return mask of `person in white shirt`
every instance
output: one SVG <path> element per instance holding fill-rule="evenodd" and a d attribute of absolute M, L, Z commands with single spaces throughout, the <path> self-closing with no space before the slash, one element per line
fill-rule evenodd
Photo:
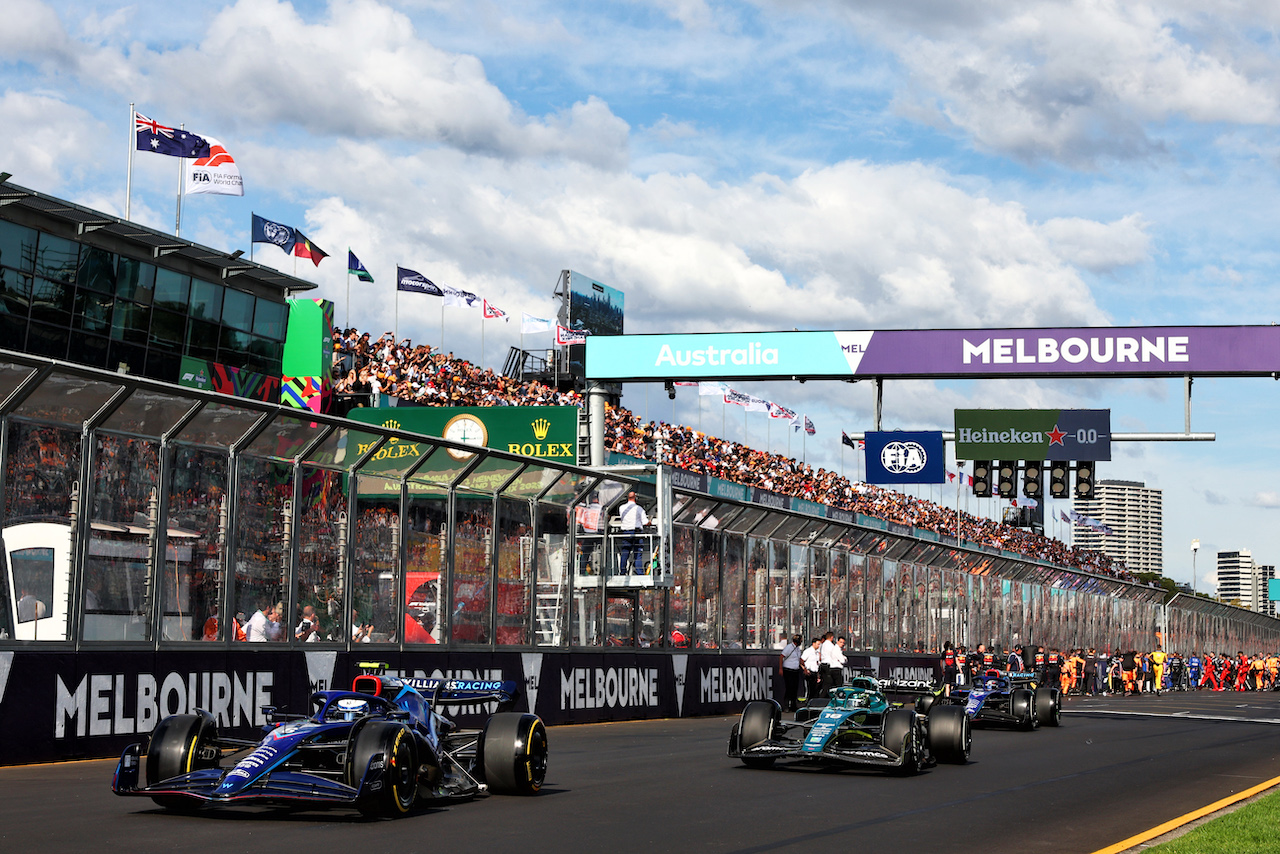
<path fill-rule="evenodd" d="M 295 631 L 295 638 L 302 642 L 315 642 L 321 639 L 319 621 L 313 606 L 308 605 L 303 608 L 301 621 Z"/>
<path fill-rule="evenodd" d="M 801 635 L 796 634 L 790 638 L 783 636 L 783 644 L 780 650 L 780 669 L 783 677 L 784 687 L 784 695 L 782 705 L 784 711 L 795 711 L 798 706 L 798 692 L 801 673 Z"/>
<path fill-rule="evenodd" d="M 644 550 L 641 534 L 644 528 L 650 524 L 650 520 L 642 507 L 636 503 L 636 493 L 630 492 L 626 503 L 621 509 L 620 514 L 619 527 L 623 534 L 621 553 L 621 575 L 631 574 L 633 562 L 635 575 L 644 574 L 641 566 Z"/>
<path fill-rule="evenodd" d="M 836 643 L 834 633 L 829 631 L 824 636 L 820 645 L 819 654 L 820 696 L 828 696 L 831 688 L 843 685 L 843 670 L 844 656 Z"/>
<path fill-rule="evenodd" d="M 815 637 L 801 655 L 801 667 L 805 677 L 806 685 L 806 700 L 811 700 L 819 696 L 819 674 L 820 662 L 819 649 L 823 638 Z"/>
<path fill-rule="evenodd" d="M 273 624 L 275 616 L 275 608 L 271 605 L 266 605 L 251 616 L 245 625 L 246 640 L 252 642 L 264 642 L 269 640 L 269 628 Z"/>

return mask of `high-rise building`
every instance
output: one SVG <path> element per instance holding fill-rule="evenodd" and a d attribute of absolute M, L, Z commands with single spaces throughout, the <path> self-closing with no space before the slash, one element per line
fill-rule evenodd
<path fill-rule="evenodd" d="M 1268 581 L 1276 576 L 1276 567 L 1272 565 L 1259 565 L 1255 563 L 1249 549 L 1241 549 L 1234 551 L 1222 551 L 1217 553 L 1218 597 L 1221 601 L 1234 604 L 1275 617 L 1275 604 L 1268 599 Z"/>
<path fill-rule="evenodd" d="M 1077 547 L 1104 552 L 1114 560 L 1122 561 L 1130 572 L 1153 572 L 1163 574 L 1162 490 L 1148 487 L 1142 482 L 1118 480 L 1101 480 L 1096 483 L 1094 498 L 1087 500 L 1074 500 L 1073 505 L 1076 512 L 1100 522 L 1113 532 L 1108 534 L 1078 525 L 1074 527 L 1073 542 Z"/>

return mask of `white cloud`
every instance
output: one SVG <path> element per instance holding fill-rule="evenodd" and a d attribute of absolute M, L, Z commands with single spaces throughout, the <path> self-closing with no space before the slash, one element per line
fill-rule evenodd
<path fill-rule="evenodd" d="M 1255 506 L 1270 509 L 1280 508 L 1280 492 L 1272 491 L 1259 491 L 1254 494 L 1252 502 Z"/>
<path fill-rule="evenodd" d="M 1280 119 L 1276 85 L 1280 70 L 1274 55 L 1259 49 L 1252 34 L 1259 21 L 1248 9 L 1215 9 L 1213 14 L 1175 2 L 1117 2 L 1113 0 L 1005 0 L 982 4 L 848 0 L 832 0 L 848 14 L 860 37 L 874 39 L 896 53 L 911 75 L 913 89 L 900 93 L 903 113 L 919 117 L 931 111 L 971 136 L 979 146 L 1033 161 L 1047 159 L 1090 168 L 1103 158 L 1145 157 L 1163 149 L 1154 126 L 1180 117 L 1194 122 L 1275 125 Z"/>
<path fill-rule="evenodd" d="M 1068 262 L 1095 272 L 1102 272 L 1147 261 L 1150 254 L 1150 239 L 1146 231 L 1146 224 L 1140 215 L 1132 214 L 1109 224 L 1074 217 L 1053 219 L 1043 223 L 1042 232 L 1060 257 Z"/>
<path fill-rule="evenodd" d="M 104 126 L 79 107 L 48 94 L 7 91 L 0 97 L 0 168 L 13 174 L 15 183 L 45 192 L 57 192 L 70 174 L 83 174 L 93 164 L 83 159 L 90 154 L 92 162 L 102 163 L 100 141 L 108 138 Z M 121 146 L 119 162 L 123 162 L 124 154 Z"/>

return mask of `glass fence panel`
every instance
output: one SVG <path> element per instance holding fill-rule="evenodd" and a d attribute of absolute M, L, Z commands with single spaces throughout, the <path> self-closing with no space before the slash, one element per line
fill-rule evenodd
<path fill-rule="evenodd" d="M 723 604 L 724 614 L 721 635 L 721 645 L 728 649 L 741 649 L 744 645 L 744 612 L 745 581 L 746 577 L 744 561 L 745 544 L 743 536 L 730 534 L 723 536 Z"/>
<path fill-rule="evenodd" d="M 529 501 L 502 498 L 499 502 L 496 623 L 495 639 L 498 644 L 521 645 L 529 643 L 529 604 L 534 575 L 532 513 Z"/>
<path fill-rule="evenodd" d="M 410 483 L 405 530 L 407 558 L 405 591 L 404 642 L 408 644 L 435 644 L 442 639 L 440 612 L 441 585 L 447 563 L 448 541 L 448 497 L 446 492 L 417 492 Z"/>
<path fill-rule="evenodd" d="M 297 567 L 294 579 L 293 596 L 312 626 L 304 627 L 300 619 L 298 626 L 307 633 L 303 642 L 343 642 L 349 635 L 355 642 L 365 642 L 372 630 L 371 625 L 354 619 L 353 609 L 346 605 L 343 571 L 347 552 L 348 508 L 347 478 L 339 472 L 312 466 L 302 466 L 298 472 L 301 478 L 300 505 L 296 513 Z"/>
<path fill-rule="evenodd" d="M 453 642 L 461 644 L 488 644 L 492 642 L 493 634 L 490 616 L 494 522 L 492 497 L 459 492 L 455 496 L 454 558 L 452 607 L 453 621 L 451 635 Z"/>
<path fill-rule="evenodd" d="M 169 531 L 183 531 L 181 543 L 172 543 L 160 575 L 162 621 L 159 635 L 165 640 L 210 641 L 243 639 L 243 624 L 254 611 L 229 615 L 232 619 L 224 619 L 220 613 L 225 589 L 224 552 L 231 521 L 229 502 L 229 461 L 226 451 L 177 444 L 167 449 L 167 503 L 165 517 Z"/>
<path fill-rule="evenodd" d="M 288 575 L 292 561 L 291 552 L 293 470 L 291 466 L 261 458 L 245 456 L 236 461 L 236 503 L 237 523 L 234 529 L 232 563 L 234 583 L 232 600 L 237 611 L 250 615 L 245 630 L 248 641 L 287 641 L 295 627 L 300 625 L 299 615 L 287 613 Z"/>
<path fill-rule="evenodd" d="M 533 618 L 534 643 L 540 646 L 560 647 L 565 644 L 570 575 L 569 568 L 572 552 L 568 507 L 558 504 L 543 502 L 538 504 L 537 521 L 537 545 L 535 552 L 537 574 Z"/>

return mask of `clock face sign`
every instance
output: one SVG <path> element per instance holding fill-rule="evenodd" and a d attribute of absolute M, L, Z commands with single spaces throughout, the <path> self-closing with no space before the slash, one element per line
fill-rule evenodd
<path fill-rule="evenodd" d="M 486 447 L 488 439 L 488 433 L 484 424 L 476 416 L 468 414 L 460 414 L 449 420 L 442 433 L 443 438 L 452 441 L 479 447 Z M 447 449 L 447 453 L 456 460 L 462 460 L 469 459 L 473 454 L 455 449 Z"/>

